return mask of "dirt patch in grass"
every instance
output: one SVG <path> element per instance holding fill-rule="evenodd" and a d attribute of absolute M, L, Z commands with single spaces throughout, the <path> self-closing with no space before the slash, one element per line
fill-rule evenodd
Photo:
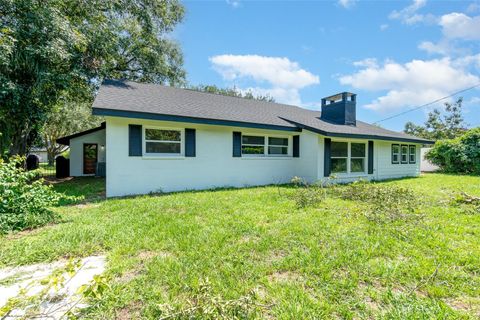
<path fill-rule="evenodd" d="M 52 223 L 50 224 L 44 225 L 44 226 L 40 228 L 23 230 L 18 232 L 16 232 L 9 234 L 6 236 L 6 240 L 12 240 L 21 238 L 28 235 L 34 235 L 44 230 L 42 229 L 46 227 L 47 226 L 51 226 L 56 225 Z"/>
<path fill-rule="evenodd" d="M 141 317 L 141 312 L 143 305 L 144 304 L 140 301 L 137 300 L 133 301 L 125 307 L 120 309 L 116 312 L 116 316 L 115 319 L 120 320 L 140 319 Z"/>
<path fill-rule="evenodd" d="M 295 272 L 289 271 L 283 271 L 279 272 L 276 272 L 268 276 L 268 280 L 271 282 L 284 283 L 296 283 L 303 282 L 304 278 L 301 274 Z"/>
<path fill-rule="evenodd" d="M 473 315 L 477 317 L 480 317 L 480 298 L 474 297 L 468 297 L 464 298 L 453 298 L 444 300 L 444 301 L 448 306 L 454 310 L 468 313 Z"/>
<path fill-rule="evenodd" d="M 272 264 L 277 263 L 284 259 L 287 255 L 287 252 L 283 250 L 273 250 L 268 256 L 266 260 L 269 264 Z"/>
<path fill-rule="evenodd" d="M 90 203 L 86 202 L 88 203 L 81 203 L 74 206 L 75 208 L 82 209 L 88 209 L 95 208 L 100 206 L 100 204 L 96 203 Z"/>
<path fill-rule="evenodd" d="M 259 243 L 257 242 L 261 239 L 258 236 L 254 235 L 243 235 L 238 241 L 239 244 L 255 243 Z"/>
<path fill-rule="evenodd" d="M 375 301 L 372 297 L 368 296 L 367 295 L 364 299 L 364 302 L 368 309 L 374 312 L 376 312 L 380 310 L 381 308 L 381 306 L 379 302 Z"/>
<path fill-rule="evenodd" d="M 158 251 L 144 250 L 146 251 L 141 251 L 137 256 L 137 258 L 143 261 L 146 261 L 156 257 L 161 258 L 168 258 L 173 256 L 170 252 L 164 251 Z"/>
<path fill-rule="evenodd" d="M 159 251 L 143 250 L 145 251 L 140 251 L 136 257 L 139 261 L 133 269 L 128 270 L 121 275 L 117 280 L 119 282 L 125 283 L 130 281 L 141 274 L 145 269 L 145 264 L 149 261 L 154 258 L 165 258 L 172 257 L 171 253 L 164 251 Z"/>

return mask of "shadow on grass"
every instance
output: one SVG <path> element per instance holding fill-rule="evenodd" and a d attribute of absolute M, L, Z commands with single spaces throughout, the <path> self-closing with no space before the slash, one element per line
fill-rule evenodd
<path fill-rule="evenodd" d="M 58 206 L 74 205 L 78 204 L 98 202 L 106 199 L 105 194 L 105 178 L 87 177 L 77 177 L 58 182 L 52 183 L 51 184 L 56 192 L 62 193 L 68 196 L 73 196 L 77 198 L 76 200 L 61 200 Z"/>

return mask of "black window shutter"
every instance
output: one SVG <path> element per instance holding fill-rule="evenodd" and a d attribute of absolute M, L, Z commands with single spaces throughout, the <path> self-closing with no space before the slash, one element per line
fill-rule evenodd
<path fill-rule="evenodd" d="M 300 149 L 299 141 L 300 137 L 299 135 L 295 135 L 294 137 L 293 135 L 293 157 L 298 157 L 300 156 L 300 152 L 299 147 Z"/>
<path fill-rule="evenodd" d="M 142 156 L 142 126 L 140 125 L 134 125 L 130 124 L 129 127 L 129 156 Z"/>
<path fill-rule="evenodd" d="M 329 177 L 331 172 L 331 139 L 329 138 L 325 138 L 324 141 L 324 177 Z"/>
<path fill-rule="evenodd" d="M 233 157 L 241 157 L 241 132 L 233 132 Z"/>
<path fill-rule="evenodd" d="M 373 174 L 374 166 L 374 141 L 368 141 L 368 174 Z"/>
<path fill-rule="evenodd" d="M 188 157 L 195 157 L 196 155 L 196 130 L 187 128 L 186 130 L 185 128 L 185 156 Z"/>

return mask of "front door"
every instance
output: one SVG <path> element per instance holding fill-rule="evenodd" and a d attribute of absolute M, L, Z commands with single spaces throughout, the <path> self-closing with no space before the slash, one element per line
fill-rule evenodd
<path fill-rule="evenodd" d="M 96 165 L 97 163 L 98 149 L 98 145 L 96 144 L 91 144 L 87 143 L 83 145 L 83 174 L 95 174 Z"/>

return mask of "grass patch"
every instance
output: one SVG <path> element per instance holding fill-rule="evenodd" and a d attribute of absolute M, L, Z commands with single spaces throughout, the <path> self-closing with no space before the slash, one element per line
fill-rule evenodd
<path fill-rule="evenodd" d="M 390 188 L 404 188 L 421 200 L 416 208 L 422 215 L 421 223 L 413 223 L 401 219 L 381 224 L 358 212 L 368 201 L 328 196 L 315 206 L 298 206 L 294 199 L 295 188 L 288 186 L 192 192 L 102 200 L 104 180 L 92 178 L 76 179 L 55 185 L 56 190 L 84 198 L 80 202 L 65 204 L 54 209 L 67 222 L 44 227 L 34 233 L 0 239 L 0 264 L 4 266 L 53 261 L 62 257 L 81 257 L 104 252 L 108 256 L 107 276 L 112 279 L 108 290 L 85 313 L 87 318 L 143 317 L 156 319 L 168 316 L 175 318 L 214 318 L 219 316 L 253 318 L 387 318 L 392 319 L 421 318 L 474 319 L 478 317 L 480 288 L 480 215 L 467 214 L 459 207 L 451 204 L 452 195 L 464 192 L 472 196 L 480 196 L 480 177 L 430 174 L 415 178 L 378 183 Z"/>

